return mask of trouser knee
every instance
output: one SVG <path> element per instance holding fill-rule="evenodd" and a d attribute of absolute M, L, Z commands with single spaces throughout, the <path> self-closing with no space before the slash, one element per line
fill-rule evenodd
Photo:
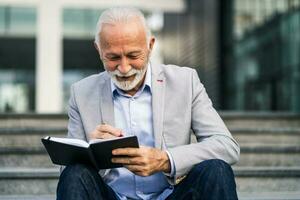
<path fill-rule="evenodd" d="M 222 181 L 223 183 L 223 179 L 234 179 L 234 175 L 232 169 L 230 165 L 224 161 L 219 159 L 210 159 L 212 160 L 207 160 L 202 162 L 198 164 L 193 167 L 190 173 L 194 176 L 200 176 L 205 177 L 206 181 L 211 182 L 217 182 Z"/>
<path fill-rule="evenodd" d="M 75 182 L 81 179 L 83 179 L 92 175 L 96 173 L 97 173 L 96 170 L 86 165 L 82 164 L 74 164 L 72 165 L 66 166 L 66 167 L 62 172 L 60 176 L 60 179 L 63 179 L 68 182 L 71 183 L 75 181 Z"/>
<path fill-rule="evenodd" d="M 178 200 L 179 199 L 201 199 L 205 200 L 212 199 L 237 200 L 236 186 L 233 173 L 230 165 L 225 162 L 221 160 L 215 159 L 207 160 L 195 165 L 188 174 L 186 178 L 177 186 L 177 193 L 172 196 L 176 197 L 179 196 Z"/>
<path fill-rule="evenodd" d="M 63 171 L 60 177 L 57 188 L 57 199 L 60 200 L 78 199 L 83 200 L 89 199 L 90 200 L 117 199 L 114 196 L 114 192 L 110 189 L 108 187 L 104 182 L 100 175 L 99 175 L 97 170 L 89 166 L 81 164 L 75 164 L 66 167 Z"/>

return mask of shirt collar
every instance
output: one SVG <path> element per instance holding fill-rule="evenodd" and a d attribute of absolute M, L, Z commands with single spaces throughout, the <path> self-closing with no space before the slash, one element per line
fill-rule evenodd
<path fill-rule="evenodd" d="M 143 85 L 134 96 L 138 95 L 144 91 L 146 89 L 144 88 L 149 88 L 149 92 L 151 93 L 152 87 L 152 82 L 151 84 L 152 77 L 152 73 L 151 64 L 149 63 L 147 67 L 146 75 L 145 80 L 143 84 Z M 123 91 L 118 88 L 117 87 L 113 82 L 111 78 L 111 91 L 113 95 L 114 98 L 117 94 L 121 95 L 126 96 L 126 95 Z"/>

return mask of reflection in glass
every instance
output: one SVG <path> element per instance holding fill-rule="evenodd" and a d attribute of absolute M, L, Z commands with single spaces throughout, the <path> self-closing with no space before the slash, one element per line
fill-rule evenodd
<path fill-rule="evenodd" d="M 227 63 L 226 67 L 229 72 L 227 78 L 227 94 L 232 94 L 227 97 L 225 108 L 235 110 L 256 110 L 279 111 L 290 111 L 295 112 L 300 111 L 300 39 L 300 1 L 293 1 L 279 0 L 275 1 L 265 0 L 254 1 L 248 0 L 235 0 L 234 4 L 232 40 L 231 45 L 232 49 L 231 54 L 231 63 Z"/>
<path fill-rule="evenodd" d="M 32 7 L 20 7 L 0 6 L 0 113 L 7 112 L 34 112 L 35 96 L 35 40 L 34 36 L 36 32 L 36 8 Z"/>

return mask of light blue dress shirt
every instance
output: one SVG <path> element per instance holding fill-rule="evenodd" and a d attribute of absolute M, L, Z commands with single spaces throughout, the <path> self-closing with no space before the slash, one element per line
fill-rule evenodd
<path fill-rule="evenodd" d="M 133 96 L 127 95 L 119 89 L 111 82 L 111 86 L 112 90 L 114 107 L 115 127 L 120 128 L 125 136 L 135 135 L 138 137 L 139 145 L 144 146 L 154 147 L 154 141 L 152 111 L 151 77 L 151 66 L 149 63 L 146 75 L 145 82 L 138 92 Z M 116 168 L 111 170 L 108 174 L 104 176 L 104 180 L 117 194 L 120 200 L 135 199 L 151 200 L 155 199 L 162 200 L 167 198 L 173 192 L 173 187 L 168 183 L 164 173 L 160 172 L 146 177 L 139 176 L 134 174 L 125 168 Z M 173 161 L 168 152 L 167 151 L 170 161 L 171 159 L 171 175 L 173 175 L 175 170 Z"/>

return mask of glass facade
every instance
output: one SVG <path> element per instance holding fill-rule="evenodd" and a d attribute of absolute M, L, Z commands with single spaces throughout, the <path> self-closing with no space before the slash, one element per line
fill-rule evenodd
<path fill-rule="evenodd" d="M 0 34 L 3 35 L 12 35 L 31 36 L 35 35 L 36 31 L 36 9 L 31 7 L 0 7 Z"/>
<path fill-rule="evenodd" d="M 145 12 L 147 21 L 157 39 L 152 58 L 159 62 L 184 66 L 195 67 L 216 109 L 242 111 L 252 110 L 257 111 L 277 111 L 300 112 L 300 0 L 202 0 L 186 0 L 187 9 L 182 13 L 165 12 L 161 11 Z M 37 7 L 22 7 L 0 6 L 0 112 L 35 112 L 35 106 L 36 88 L 35 84 L 36 64 Z M 62 8 L 62 30 L 63 102 L 63 112 L 67 110 L 67 106 L 71 84 L 87 76 L 103 71 L 104 69 L 93 43 L 96 23 L 102 9 L 83 9 L 75 8 Z"/>
<path fill-rule="evenodd" d="M 278 0 L 261 0 L 257 1 L 241 0 L 236 0 L 231 2 L 231 6 L 226 8 L 232 11 L 232 15 L 227 15 L 225 19 L 232 22 L 226 22 L 231 27 L 227 31 L 225 40 L 227 45 L 223 50 L 228 52 L 223 59 L 227 60 L 223 66 L 226 70 L 225 85 L 224 89 L 225 93 L 224 109 L 233 110 L 279 111 L 300 112 L 300 26 L 300 1 Z"/>
<path fill-rule="evenodd" d="M 97 10 L 85 9 L 64 9 L 63 12 L 63 89 L 63 107 L 65 112 L 67 108 L 68 101 L 70 94 L 70 88 L 71 84 L 82 79 L 92 74 L 100 73 L 99 72 L 104 70 L 101 62 L 93 43 L 94 39 L 95 25 L 102 11 Z"/>
<path fill-rule="evenodd" d="M 36 22 L 36 9 L 28 7 L 24 8 L 22 7 L 0 7 L 0 112 L 33 112 L 35 104 L 35 44 Z"/>
<path fill-rule="evenodd" d="M 79 39 L 86 38 L 93 38 L 95 30 L 95 25 L 97 22 L 98 18 L 101 13 L 101 11 L 94 9 L 96 10 L 86 9 L 64 9 L 63 12 L 63 31 L 64 37 L 71 38 L 81 38 Z"/>

